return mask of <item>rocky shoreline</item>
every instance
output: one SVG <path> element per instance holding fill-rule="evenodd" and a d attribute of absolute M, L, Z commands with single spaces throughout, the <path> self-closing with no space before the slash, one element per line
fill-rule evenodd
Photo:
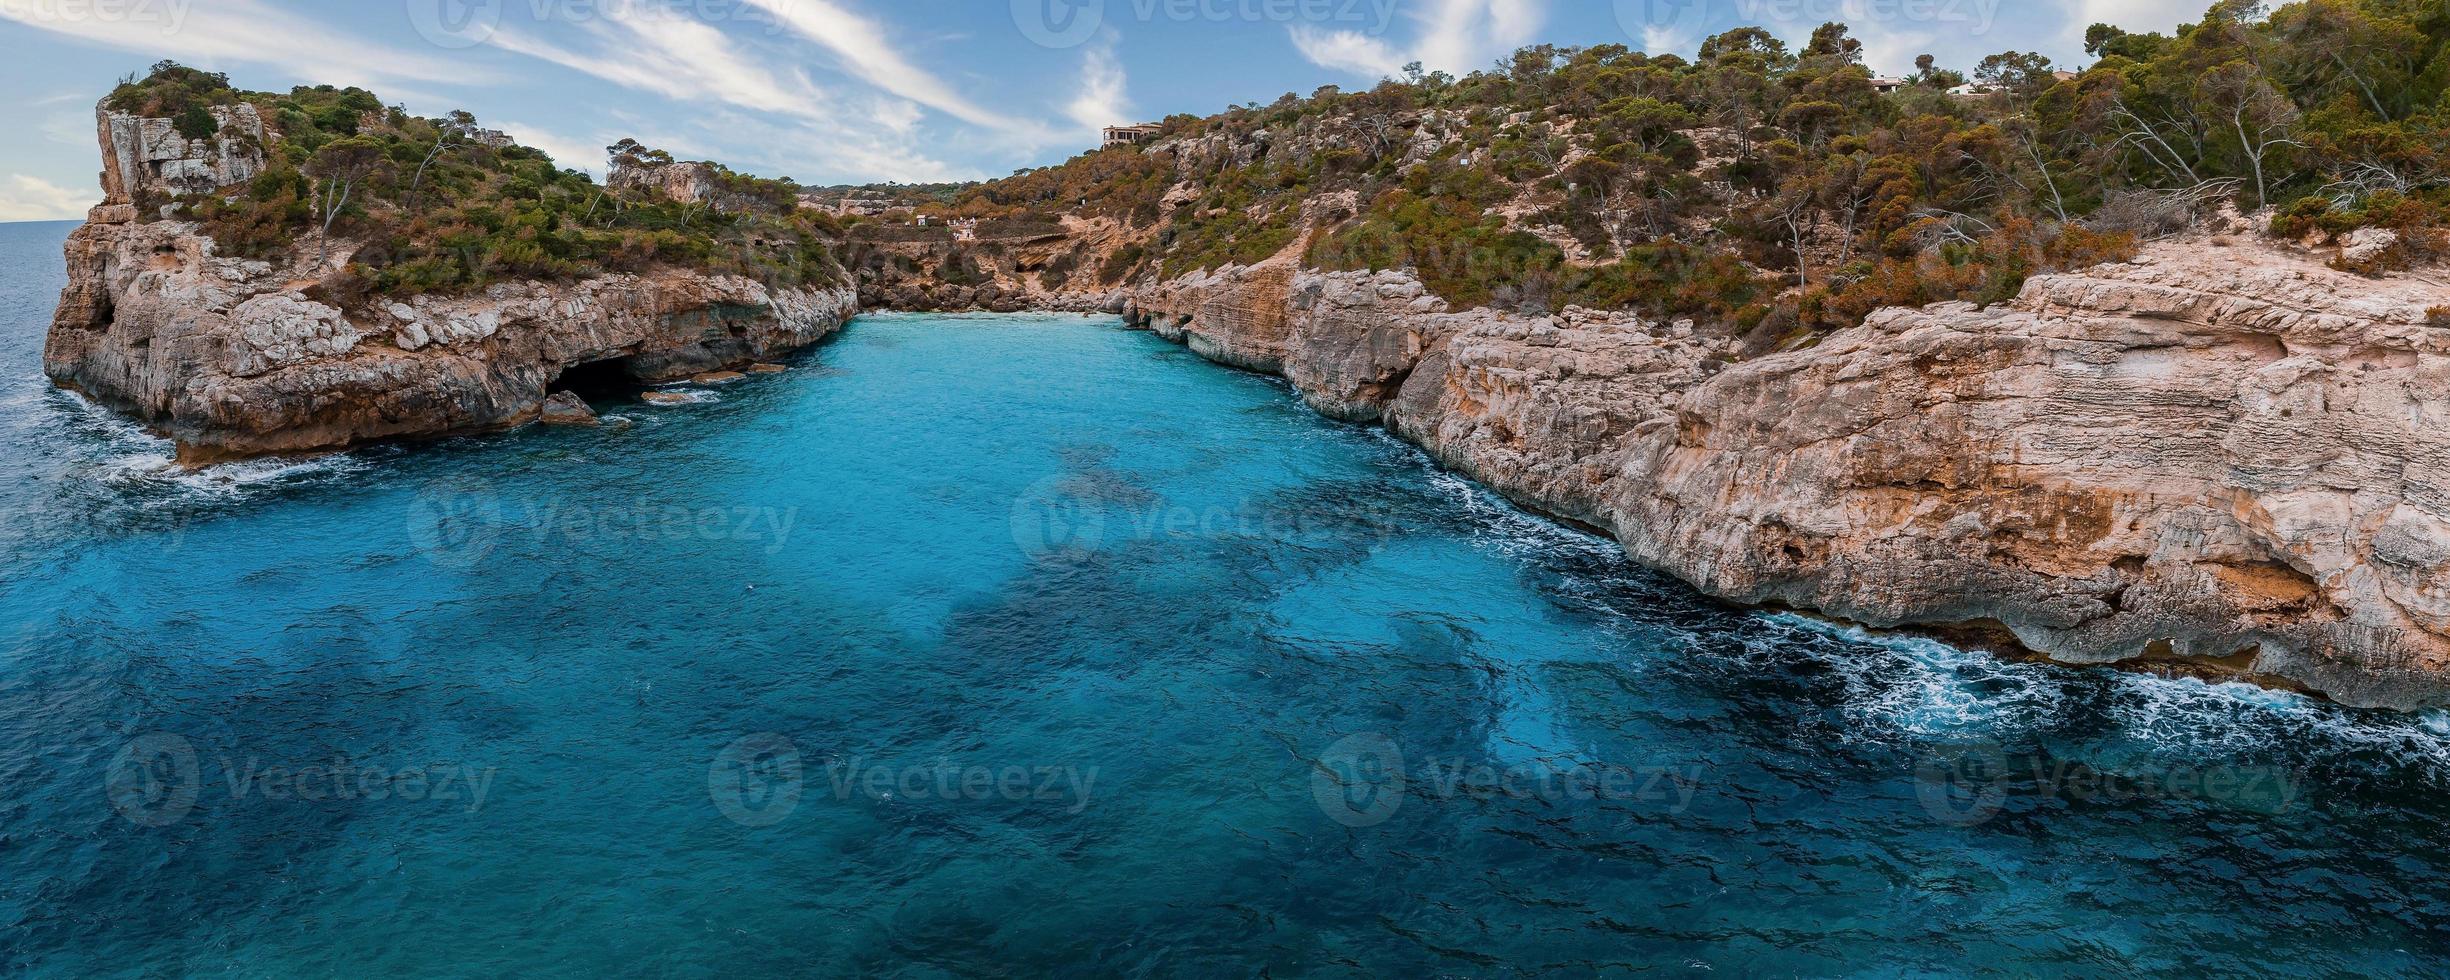
<path fill-rule="evenodd" d="M 609 372 L 646 384 L 774 360 L 825 339 L 858 312 L 852 289 L 771 289 L 751 279 L 674 270 L 555 283 L 503 283 L 468 296 L 421 296 L 354 313 L 309 297 L 294 266 L 216 256 L 213 240 L 183 222 L 96 222 L 74 231 L 66 247 L 71 280 L 45 348 L 45 370 L 55 382 L 138 417 L 178 443 L 180 461 L 192 465 L 253 455 L 331 450 L 382 439 L 424 438 L 501 429 L 537 420 L 556 386 L 575 372 Z"/>
<path fill-rule="evenodd" d="M 1313 407 L 1334 418 L 1382 424 L 1448 466 L 1536 510 L 1609 532 L 1636 559 L 1730 602 L 1812 611 L 1864 625 L 2001 639 L 2061 663 L 2142 665 L 2307 689 L 2351 705 L 2419 710 L 2450 700 L 2450 434 L 2426 422 L 2450 414 L 2450 333 L 2427 316 L 2450 292 L 2419 278 L 2363 279 L 2266 241 L 2193 239 L 2160 243 L 2133 262 L 2035 278 L 2012 304 L 1885 311 L 1810 348 L 1736 362 L 1727 341 L 1625 315 L 1572 310 L 1550 318 L 1451 310 L 1404 274 L 1315 273 L 1277 262 L 1184 277 L 1137 293 L 1128 319 L 1220 363 L 1286 377 Z"/>
<path fill-rule="evenodd" d="M 646 384 L 770 361 L 822 341 L 858 312 L 856 287 L 773 288 L 750 278 L 671 267 L 567 281 L 504 281 L 470 293 L 343 304 L 323 298 L 321 287 L 358 249 L 350 240 L 299 242 L 264 260 L 226 257 L 198 224 L 145 209 L 197 189 L 238 186 L 266 171 L 264 123 L 251 105 L 215 108 L 222 133 L 208 140 L 183 136 L 170 120 L 112 111 L 107 102 L 96 111 L 105 199 L 65 244 L 68 277 L 43 356 L 51 380 L 140 419 L 177 443 L 180 460 L 189 466 L 255 455 L 331 450 L 376 440 L 427 438 L 519 426 L 546 415 L 548 397 L 574 374 L 611 375 Z"/>

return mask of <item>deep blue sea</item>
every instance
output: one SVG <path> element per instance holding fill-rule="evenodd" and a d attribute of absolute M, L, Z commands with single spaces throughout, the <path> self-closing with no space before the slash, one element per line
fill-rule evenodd
<path fill-rule="evenodd" d="M 181 473 L 163 443 L 41 380 L 38 349 L 61 282 L 62 224 L 0 225 L 0 973 L 57 976 L 1473 975 L 1630 973 L 1795 976 L 2427 974 L 2450 948 L 2450 722 L 2354 712 L 2256 689 L 2025 664 L 1721 606 L 1622 560 L 1611 544 L 1525 516 L 1378 433 L 1317 418 L 1276 382 L 1223 369 L 1107 318 L 866 317 L 783 373 L 707 390 L 673 408 L 608 396 L 606 429 L 547 429 Z"/>

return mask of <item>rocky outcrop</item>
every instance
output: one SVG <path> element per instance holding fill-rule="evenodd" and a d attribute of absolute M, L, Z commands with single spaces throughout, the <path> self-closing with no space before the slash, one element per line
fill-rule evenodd
<path fill-rule="evenodd" d="M 2450 700 L 2450 426 L 2450 330 L 2427 325 L 2425 310 L 2450 301 L 2450 290 L 2416 278 L 2364 280 L 2276 246 L 2192 240 L 2154 246 L 2135 262 L 2035 278 L 2012 304 L 1885 311 L 1810 348 L 1735 363 L 1726 341 L 1695 338 L 1689 328 L 1572 310 L 1551 318 L 1450 311 L 1403 274 L 1318 274 L 1277 263 L 1179 279 L 1138 293 L 1132 320 L 1224 363 L 1285 375 L 1315 407 L 1338 418 L 1379 421 L 1451 466 L 1535 508 L 1612 532 L 1634 557 L 1732 601 L 1810 609 L 1870 625 L 2002 632 L 2036 653 L 2073 663 L 2157 660 L 2303 686 L 2352 704 L 2414 708 Z"/>
<path fill-rule="evenodd" d="M 653 198 L 730 213 L 787 213 L 805 205 L 800 196 L 780 185 L 743 178 L 720 165 L 706 161 L 617 163 L 607 176 L 606 186 L 614 191 L 635 196 Z"/>
<path fill-rule="evenodd" d="M 143 117 L 98 107 L 97 124 L 104 165 L 101 178 L 106 200 L 96 214 L 98 221 L 132 221 L 141 202 L 160 207 L 179 194 L 205 193 L 250 181 L 263 171 L 268 133 L 256 107 L 243 103 L 209 108 L 208 113 L 216 128 L 212 135 L 195 139 L 181 133 L 172 119 Z"/>
<path fill-rule="evenodd" d="M 1128 290 L 1097 281 L 1098 265 L 1110 243 L 1113 229 L 1072 218 L 1061 228 L 1014 235 L 988 235 L 973 241 L 954 241 L 950 230 L 912 228 L 855 230 L 844 263 L 856 276 L 863 306 L 906 311 L 952 312 L 975 311 L 1002 312 L 1039 311 L 1121 314 L 1129 298 Z"/>
<path fill-rule="evenodd" d="M 613 190 L 649 195 L 680 203 L 711 202 L 717 195 L 720 184 L 714 165 L 704 162 L 676 162 L 662 165 L 646 164 L 618 166 L 609 173 L 606 184 Z"/>
<path fill-rule="evenodd" d="M 576 392 L 560 391 L 551 394 L 540 408 L 539 422 L 548 425 L 561 426 L 592 427 L 601 424 L 601 420 L 595 411 Z"/>
<path fill-rule="evenodd" d="M 256 454 L 334 449 L 369 440 L 424 437 L 505 427 L 536 419 L 555 383 L 571 371 L 617 372 L 642 382 L 670 379 L 772 359 L 824 339 L 856 312 L 852 289 L 771 289 L 751 279 L 674 270 L 555 283 L 504 283 L 467 296 L 421 296 L 350 312 L 311 297 L 312 274 L 304 266 L 218 257 L 213 241 L 188 223 L 94 222 L 72 233 L 66 247 L 69 280 L 45 349 L 45 370 L 56 382 L 133 413 L 178 441 L 182 459 L 193 463 Z"/>

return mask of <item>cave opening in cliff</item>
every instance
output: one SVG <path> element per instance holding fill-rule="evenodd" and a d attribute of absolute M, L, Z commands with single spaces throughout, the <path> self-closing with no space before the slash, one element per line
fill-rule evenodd
<path fill-rule="evenodd" d="M 617 357 L 578 364 L 565 369 L 549 386 L 552 392 L 569 391 L 588 401 L 618 399 L 634 396 L 644 385 L 631 371 L 631 358 Z"/>

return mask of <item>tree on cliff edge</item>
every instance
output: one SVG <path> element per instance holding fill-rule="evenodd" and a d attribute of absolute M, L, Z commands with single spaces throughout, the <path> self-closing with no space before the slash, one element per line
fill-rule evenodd
<path fill-rule="evenodd" d="M 363 137 L 353 137 L 334 141 L 317 150 L 302 172 L 315 180 L 314 201 L 320 217 L 317 265 L 321 267 L 327 261 L 329 232 L 339 216 L 350 203 L 358 187 L 388 163 L 382 144 Z"/>

